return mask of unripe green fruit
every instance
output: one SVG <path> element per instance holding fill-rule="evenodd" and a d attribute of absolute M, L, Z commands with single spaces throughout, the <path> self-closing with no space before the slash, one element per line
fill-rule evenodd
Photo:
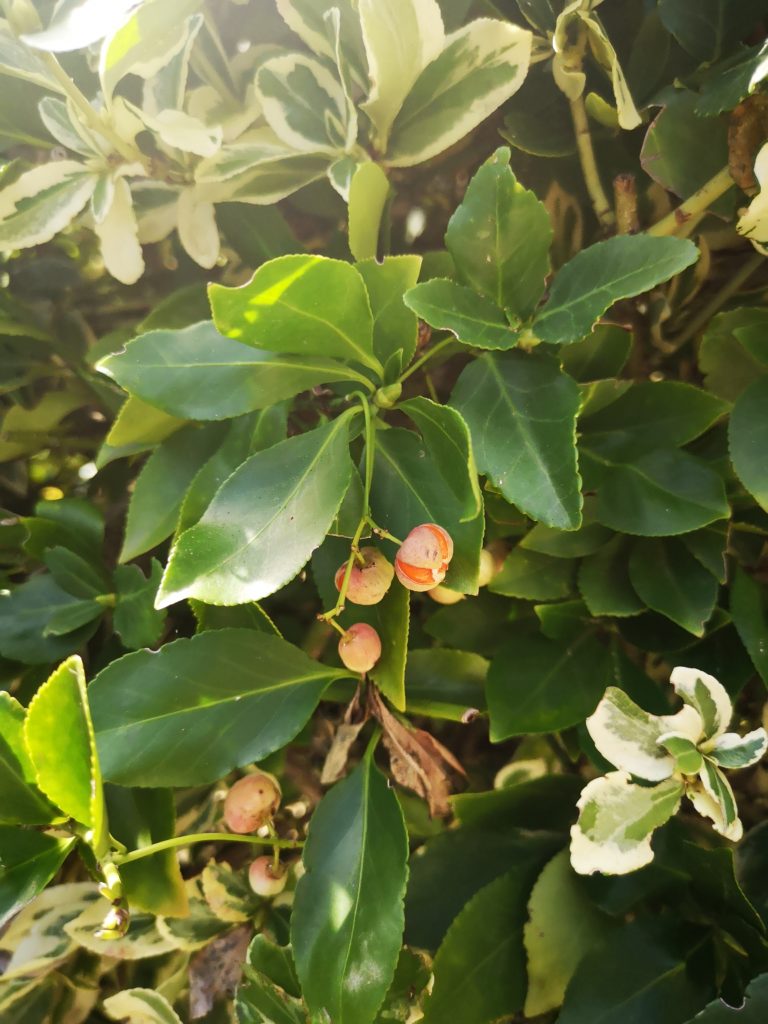
<path fill-rule="evenodd" d="M 465 598 L 464 594 L 441 585 L 440 584 L 427 592 L 429 597 L 438 604 L 447 606 L 457 604 Z"/>
<path fill-rule="evenodd" d="M 487 549 L 482 549 L 480 556 L 478 583 L 480 587 L 486 586 L 492 580 L 499 570 L 499 566 L 492 552 Z"/>
<path fill-rule="evenodd" d="M 453 552 L 453 542 L 449 533 L 437 524 L 429 523 L 415 527 L 408 535 L 399 549 L 395 559 L 395 571 L 399 580 L 407 589 L 418 592 L 430 591 L 444 580 Z"/>
<path fill-rule="evenodd" d="M 257 858 L 251 863 L 248 873 L 249 882 L 252 889 L 256 894 L 265 897 L 273 897 L 280 894 L 285 888 L 287 881 L 287 869 L 282 864 L 278 864 L 277 872 L 275 871 L 272 857 L 266 855 Z"/>
<path fill-rule="evenodd" d="M 379 603 L 387 592 L 394 577 L 394 569 L 382 552 L 373 547 L 363 547 L 359 553 L 363 560 L 363 565 L 354 562 L 345 598 L 353 603 L 361 605 L 373 605 Z M 348 563 L 344 563 L 337 571 L 335 577 L 336 589 L 340 591 Z"/>
<path fill-rule="evenodd" d="M 345 666 L 351 671 L 358 673 L 366 673 L 372 669 L 381 656 L 381 641 L 375 629 L 365 623 L 356 623 L 349 628 L 339 642 L 338 649 L 340 658 Z"/>
<path fill-rule="evenodd" d="M 257 772 L 246 776 L 237 781 L 228 792 L 224 804 L 224 819 L 231 832 L 242 834 L 254 832 L 270 821 L 279 807 L 282 793 L 277 779 L 269 773 Z"/>

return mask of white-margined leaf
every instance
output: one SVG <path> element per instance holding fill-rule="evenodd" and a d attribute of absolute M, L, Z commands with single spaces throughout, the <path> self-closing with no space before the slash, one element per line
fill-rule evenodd
<path fill-rule="evenodd" d="M 142 988 L 131 988 L 120 991 L 104 1000 L 103 1009 L 112 1020 L 119 1021 L 133 1021 L 139 1024 L 181 1024 L 181 1020 L 166 999 L 158 991 Z"/>
<path fill-rule="evenodd" d="M 97 182 L 97 176 L 75 161 L 58 161 L 39 166 L 27 172 L 0 193 L 0 250 L 22 249 L 47 242 L 67 226 L 82 210 L 92 195 Z"/>
<path fill-rule="evenodd" d="M 83 49 L 114 32 L 125 22 L 133 10 L 146 0 L 111 0 L 107 3 L 102 0 L 59 0 L 49 24 L 44 30 L 22 36 L 23 42 L 33 48 L 56 53 Z"/>
<path fill-rule="evenodd" d="M 443 51 L 420 74 L 394 122 L 385 161 L 392 166 L 410 166 L 424 161 L 446 149 L 467 134 L 520 88 L 528 70 L 532 37 L 530 31 L 493 19 L 478 19 L 447 36 Z"/>
<path fill-rule="evenodd" d="M 743 833 L 743 827 L 738 815 L 738 810 L 733 792 L 729 783 L 722 771 L 706 758 L 699 774 L 699 782 L 687 788 L 687 794 L 697 811 L 712 820 L 714 830 L 719 834 L 734 842 L 739 842 Z"/>
<path fill-rule="evenodd" d="M 187 254 L 199 265 L 208 269 L 213 267 L 218 259 L 220 250 L 220 238 L 215 217 L 215 208 L 213 203 L 201 197 L 196 188 L 184 188 L 179 195 L 177 209 L 177 227 L 180 241 Z"/>
<path fill-rule="evenodd" d="M 661 719 L 639 708 L 624 691 L 615 687 L 609 687 L 593 714 L 586 721 L 586 726 L 599 752 L 618 769 L 650 781 L 660 781 L 671 776 L 675 766 L 674 758 L 657 744 L 660 736 L 666 731 Z"/>
<path fill-rule="evenodd" d="M 41 119 L 54 139 L 64 147 L 82 155 L 90 157 L 101 153 L 93 134 L 83 125 L 71 103 L 51 96 L 46 96 L 40 101 L 38 108 Z"/>
<path fill-rule="evenodd" d="M 6 20 L 0 18 L 0 73 L 25 80 L 47 89 L 62 93 L 62 88 L 41 58 L 21 42 L 14 34 Z"/>
<path fill-rule="evenodd" d="M 719 681 L 712 676 L 697 669 L 678 666 L 672 670 L 670 680 L 676 692 L 684 702 L 694 708 L 701 716 L 704 737 L 708 740 L 712 740 L 725 733 L 733 715 L 733 707 L 728 693 Z"/>
<path fill-rule="evenodd" d="M 667 821 L 678 809 L 684 790 L 683 783 L 676 779 L 668 779 L 649 787 L 633 784 L 626 772 L 612 772 L 585 785 L 578 802 L 579 820 L 571 829 L 571 864 L 578 874 L 602 873 L 612 875 L 626 874 L 649 864 L 653 858 L 651 843 L 653 831 Z"/>
<path fill-rule="evenodd" d="M 138 240 L 138 226 L 134 210 L 131 190 L 125 178 L 120 177 L 115 180 L 111 203 L 101 219 L 95 219 L 94 230 L 99 239 L 102 257 L 107 271 L 120 282 L 127 285 L 133 284 L 143 275 L 144 265 L 142 250 Z"/>
<path fill-rule="evenodd" d="M 708 753 L 708 757 L 720 767 L 732 769 L 744 768 L 755 764 L 762 759 L 768 748 L 768 736 L 764 728 L 759 728 L 742 737 L 735 733 L 725 733 L 718 738 L 713 747 Z"/>

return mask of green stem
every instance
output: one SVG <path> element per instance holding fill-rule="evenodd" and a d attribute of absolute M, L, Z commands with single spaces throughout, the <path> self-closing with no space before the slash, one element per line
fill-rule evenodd
<path fill-rule="evenodd" d="M 118 867 L 170 849 L 205 842 L 240 842 L 263 846 L 272 846 L 282 849 L 299 849 L 305 844 L 300 840 L 284 840 L 227 833 L 201 833 L 179 836 L 161 841 L 123 855 L 113 855 L 113 861 Z"/>
<path fill-rule="evenodd" d="M 402 383 L 414 373 L 418 371 L 421 367 L 437 353 L 455 342 L 455 337 L 449 337 L 437 343 L 430 349 L 419 359 L 408 368 L 398 379 L 398 383 Z"/>
<path fill-rule="evenodd" d="M 615 216 L 609 199 L 603 187 L 596 161 L 586 108 L 583 96 L 570 101 L 570 108 L 579 158 L 585 184 L 596 216 L 603 229 L 611 229 L 615 223 Z"/>
<path fill-rule="evenodd" d="M 647 234 L 654 236 L 666 236 L 675 234 L 688 220 L 691 216 L 703 213 L 714 202 L 732 187 L 734 183 L 728 166 L 725 166 L 688 198 L 670 213 L 647 230 Z"/>

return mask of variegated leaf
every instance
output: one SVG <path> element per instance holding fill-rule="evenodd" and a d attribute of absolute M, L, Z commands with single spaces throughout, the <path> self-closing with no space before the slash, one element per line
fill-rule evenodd
<path fill-rule="evenodd" d="M 157 991 L 141 988 L 134 988 L 121 991 L 104 1000 L 103 1008 L 109 1017 L 116 1021 L 129 1021 L 133 1024 L 181 1024 L 181 1020 L 164 997 Z"/>
<path fill-rule="evenodd" d="M 703 766 L 703 756 L 690 738 L 673 732 L 668 732 L 659 737 L 658 743 L 674 758 L 676 770 L 686 775 L 696 775 Z"/>
<path fill-rule="evenodd" d="M 704 739 L 711 740 L 717 738 L 727 729 L 733 714 L 732 704 L 727 692 L 720 682 L 712 676 L 697 669 L 678 666 L 673 669 L 670 680 L 676 692 L 686 704 L 694 708 L 701 716 Z"/>
<path fill-rule="evenodd" d="M 106 4 L 101 0 L 64 0 L 57 4 L 51 21 L 45 29 L 22 36 L 24 43 L 33 48 L 58 53 L 84 49 L 115 31 L 125 22 L 132 11 L 146 0 L 111 0 Z"/>
<path fill-rule="evenodd" d="M 448 148 L 472 130 L 515 92 L 525 79 L 529 64 L 532 35 L 527 30 L 493 19 L 478 19 L 447 36 L 443 51 L 420 74 L 394 122 L 385 161 L 392 166 L 411 166 L 424 161 Z"/>
<path fill-rule="evenodd" d="M 62 146 L 84 156 L 98 155 L 101 151 L 94 135 L 82 123 L 71 103 L 51 96 L 45 96 L 37 106 L 41 119 L 50 133 Z"/>
<path fill-rule="evenodd" d="M 612 875 L 626 874 L 649 864 L 653 858 L 651 840 L 653 831 L 667 821 L 678 809 L 684 789 L 683 784 L 676 779 L 665 780 L 652 787 L 644 787 L 633 784 L 625 772 L 615 772 L 592 781 L 583 789 L 577 806 L 580 812 L 578 823 L 571 828 L 571 860 L 574 870 L 581 874 L 602 873 Z"/>
<path fill-rule="evenodd" d="M 650 781 L 658 781 L 671 777 L 675 768 L 674 757 L 659 746 L 659 738 L 665 730 L 661 720 L 638 707 L 624 691 L 615 687 L 609 687 L 593 714 L 586 721 L 586 726 L 599 752 L 618 769 Z"/>
<path fill-rule="evenodd" d="M 47 242 L 66 227 L 82 210 L 92 195 L 97 183 L 97 176 L 75 161 L 58 161 L 39 166 L 23 174 L 12 184 L 0 193 L 0 251 L 27 248 Z"/>
<path fill-rule="evenodd" d="M 21 79 L 55 92 L 63 92 L 62 88 L 41 58 L 15 36 L 8 23 L 5 19 L 0 19 L 0 71 L 3 75 L 7 75 Z"/>
<path fill-rule="evenodd" d="M 145 913 L 132 913 L 128 933 L 121 938 L 107 941 L 95 935 L 109 910 L 109 905 L 103 898 L 93 903 L 73 920 L 64 925 L 64 931 L 76 944 L 100 956 L 106 955 L 119 960 L 136 960 L 158 956 L 170 952 L 176 948 L 176 944 L 161 935 L 156 926 L 156 919 L 153 915 Z"/>
<path fill-rule="evenodd" d="M 706 758 L 699 775 L 699 781 L 688 787 L 686 793 L 698 812 L 712 820 L 715 831 L 729 840 L 736 842 L 741 839 L 743 832 L 742 824 L 738 816 L 738 810 L 733 792 L 729 783 L 720 769 Z"/>
<path fill-rule="evenodd" d="M 208 270 L 216 264 L 220 251 L 220 240 L 213 203 L 202 197 L 197 189 L 193 187 L 183 189 L 179 195 L 177 210 L 177 228 L 181 244 L 191 259 Z"/>
<path fill-rule="evenodd" d="M 142 251 L 138 238 L 138 225 L 133 206 L 133 201 L 130 187 L 124 178 L 119 178 L 114 181 L 112 201 L 102 219 L 95 218 L 94 230 L 99 239 L 102 256 L 107 271 L 121 283 L 129 285 L 134 283 L 143 275 L 144 263 Z"/>
<path fill-rule="evenodd" d="M 708 757 L 722 768 L 736 769 L 748 767 L 755 764 L 762 759 L 768 748 L 768 736 L 764 728 L 759 728 L 742 737 L 735 733 L 726 733 L 720 736 L 708 753 Z"/>

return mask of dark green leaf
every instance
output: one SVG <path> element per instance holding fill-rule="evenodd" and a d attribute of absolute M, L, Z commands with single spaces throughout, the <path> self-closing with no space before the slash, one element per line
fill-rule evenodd
<path fill-rule="evenodd" d="M 0 928 L 23 906 L 40 893 L 52 879 L 75 843 L 73 838 L 62 839 L 36 832 L 0 825 Z"/>
<path fill-rule="evenodd" d="M 734 44 L 752 29 L 765 13 L 763 0 L 660 0 L 659 9 L 663 22 L 685 50 L 700 62 L 711 62 L 718 59 Z"/>
<path fill-rule="evenodd" d="M 674 539 L 642 539 L 634 543 L 630 554 L 629 567 L 630 581 L 639 598 L 650 608 L 664 615 L 696 636 L 703 636 L 706 623 L 713 613 L 718 595 L 718 582 L 688 550 L 682 541 Z"/>
<path fill-rule="evenodd" d="M 731 415 L 729 427 L 729 447 L 734 468 L 740 480 L 764 510 L 768 511 L 768 471 L 765 454 L 768 443 L 768 378 L 759 378 L 737 400 Z"/>
<path fill-rule="evenodd" d="M 89 599 L 107 593 L 109 589 L 109 581 L 101 566 L 84 558 L 63 546 L 56 546 L 47 550 L 43 556 L 43 560 L 50 571 L 55 582 L 68 593 L 80 599 Z"/>
<path fill-rule="evenodd" d="M 715 1000 L 704 1008 L 695 1018 L 695 1024 L 762 1024 L 768 1015 L 768 974 L 763 974 L 751 981 L 745 993 L 745 1001 L 743 1006 L 733 1007 L 729 1006 L 719 998 Z M 687 1024 L 694 1024 L 693 1019 Z"/>
<path fill-rule="evenodd" d="M 445 582 L 451 588 L 463 592 L 476 593 L 480 554 L 484 524 L 482 514 L 467 522 L 461 522 L 465 511 L 442 475 L 436 459 L 430 457 L 430 450 L 415 433 L 398 428 L 379 432 L 376 438 L 376 456 L 371 504 L 375 521 L 394 535 L 402 539 L 418 524 L 433 522 L 441 526 L 451 534 L 454 544 L 454 554 Z"/>
<path fill-rule="evenodd" d="M 573 563 L 568 559 L 543 554 L 517 546 L 507 557 L 502 568 L 488 585 L 490 591 L 508 597 L 514 597 L 540 601 L 553 600 L 569 596 L 572 591 L 573 571 Z"/>
<path fill-rule="evenodd" d="M 473 347 L 496 350 L 513 349 L 518 343 L 519 335 L 510 325 L 501 309 L 491 300 L 466 287 L 444 278 L 435 278 L 413 287 L 405 296 L 406 305 L 435 329 L 451 331 L 460 342 Z"/>
<path fill-rule="evenodd" d="M 481 166 L 470 182 L 462 203 L 451 218 L 446 234 L 446 244 L 453 257 L 461 280 L 519 319 L 525 319 L 532 314 L 544 290 L 544 282 L 549 270 L 549 248 L 552 236 L 552 228 L 544 205 L 518 182 L 509 165 L 510 151 L 503 146 Z"/>
<path fill-rule="evenodd" d="M 410 594 L 405 588 L 393 582 L 384 598 L 376 605 L 371 607 L 371 623 L 378 632 L 382 645 L 382 656 L 369 674 L 384 694 L 398 710 L 404 711 L 406 704 L 405 681 L 409 628 Z M 349 618 L 359 620 L 363 618 L 350 610 Z"/>
<path fill-rule="evenodd" d="M 561 356 L 563 368 L 578 381 L 583 382 L 595 381 L 614 377 L 619 374 L 628 359 L 632 345 L 632 335 L 626 328 L 613 324 L 598 324 L 591 333 L 581 340 L 562 349 Z"/>
<path fill-rule="evenodd" d="M 593 711 L 610 680 L 611 669 L 609 651 L 585 631 L 575 642 L 567 646 L 540 636 L 520 633 L 506 643 L 493 659 L 488 673 L 487 695 L 491 726 L 491 740 L 496 743 L 515 735 L 552 732 L 581 722 Z"/>
<path fill-rule="evenodd" d="M 48 574 L 35 576 L 12 590 L 0 593 L 0 652 L 5 657 L 28 664 L 41 664 L 54 662 L 76 650 L 92 635 L 96 628 L 95 620 L 65 636 L 58 636 L 44 632 L 51 620 L 64 610 L 80 604 L 78 600 L 60 589 Z"/>
<path fill-rule="evenodd" d="M 278 590 L 298 573 L 316 547 L 321 543 L 337 513 L 349 483 L 353 465 L 348 455 L 349 415 L 342 415 L 336 420 L 253 455 L 225 481 L 199 522 L 183 532 L 173 547 L 157 600 L 157 607 L 164 607 L 190 597 L 216 604 L 232 605 L 258 600 Z"/>
<path fill-rule="evenodd" d="M 421 257 L 416 255 L 387 256 L 380 262 L 373 259 L 365 260 L 357 264 L 357 269 L 362 277 L 368 293 L 373 317 L 373 342 L 374 352 L 382 364 L 386 366 L 391 358 L 397 355 L 398 375 L 410 362 L 415 352 L 417 342 L 418 326 L 416 317 L 403 302 L 403 295 L 416 284 L 421 267 Z"/>
<path fill-rule="evenodd" d="M 401 945 L 404 920 L 403 903 L 407 873 L 407 837 L 400 807 L 384 776 L 378 771 L 370 750 L 356 770 L 327 794 L 314 813 L 303 858 L 306 872 L 297 885 L 291 924 L 293 951 L 304 997 L 312 1015 L 324 1012 L 336 1024 L 360 1024 L 371 1021 L 383 1000 L 393 977 Z"/>
<path fill-rule="evenodd" d="M 733 110 L 740 102 L 748 96 L 765 77 L 766 72 L 765 63 L 766 49 L 764 45 L 742 50 L 711 69 L 704 82 L 696 103 L 695 112 L 699 116 L 710 117 Z"/>
<path fill-rule="evenodd" d="M 633 588 L 629 576 L 628 560 L 625 538 L 616 537 L 597 552 L 583 560 L 578 570 L 578 588 L 592 616 L 631 616 L 643 611 L 645 606 Z"/>
<path fill-rule="evenodd" d="M 312 387 L 334 381 L 351 381 L 368 386 L 367 378 L 344 364 L 309 351 L 292 356 L 257 350 L 220 334 L 209 320 L 177 331 L 153 331 L 135 338 L 121 351 L 100 361 L 99 368 L 132 394 L 176 417 L 195 420 L 217 420 L 235 417 L 273 405 Z"/>
<path fill-rule="evenodd" d="M 737 565 L 731 586 L 730 605 L 730 612 L 739 635 L 765 685 L 768 686 L 768 651 L 766 647 L 766 636 L 768 636 L 768 594 L 764 585 Z"/>
<path fill-rule="evenodd" d="M 544 830 L 566 832 L 577 816 L 576 803 L 584 781 L 577 775 L 551 774 L 480 793 L 465 793 L 453 797 L 452 802 L 456 817 L 462 825 L 476 828 L 499 829 L 519 828 L 526 830 Z"/>
<path fill-rule="evenodd" d="M 575 446 L 575 423 L 579 402 L 578 389 L 572 379 L 562 373 L 554 359 L 535 353 L 512 352 L 502 355 L 485 355 L 468 366 L 457 382 L 451 401 L 468 422 L 478 468 L 488 474 L 507 500 L 535 519 L 560 529 L 576 529 L 581 522 L 581 498 Z"/>
<path fill-rule="evenodd" d="M 215 324 L 222 333 L 246 344 L 276 352 L 335 357 L 355 361 L 381 374 L 382 366 L 373 349 L 373 319 L 365 285 L 358 271 L 348 263 L 320 256 L 290 255 L 272 260 L 260 267 L 248 283 L 238 288 L 211 285 L 209 292 Z"/>
<path fill-rule="evenodd" d="M 430 648 L 409 652 L 406 674 L 406 704 L 409 713 L 460 722 L 469 710 L 483 711 L 486 705 L 484 684 L 488 668 L 488 661 L 477 653 L 445 649 Z"/>
<path fill-rule="evenodd" d="M 728 533 L 727 524 L 715 524 L 684 535 L 680 538 L 690 552 L 715 578 L 720 584 L 725 584 L 727 577 L 726 551 L 728 540 Z"/>
<path fill-rule="evenodd" d="M 639 234 L 618 236 L 596 244 L 578 253 L 557 274 L 545 305 L 536 318 L 532 329 L 540 340 L 554 344 L 568 344 L 578 341 L 590 332 L 594 324 L 605 311 L 618 300 L 631 297 L 647 291 L 685 269 L 698 259 L 698 250 L 690 240 Z"/>
<path fill-rule="evenodd" d="M 40 792 L 35 783 L 35 770 L 23 740 L 23 728 L 26 715 L 25 709 L 8 693 L 0 691 L 0 824 L 47 824 L 57 817 L 56 810 Z"/>
<path fill-rule="evenodd" d="M 154 600 L 159 587 L 162 574 L 162 567 L 156 559 L 151 559 L 151 574 L 147 579 L 137 565 L 119 566 L 115 569 L 114 578 L 116 601 L 113 616 L 114 629 L 120 636 L 124 646 L 129 649 L 138 649 L 144 647 L 153 647 L 159 643 L 165 624 L 165 614 L 154 609 Z"/>
<path fill-rule="evenodd" d="M 330 680 L 346 673 L 319 664 L 282 639 L 249 629 L 212 630 L 165 645 L 159 652 L 139 651 L 118 659 L 97 675 L 88 691 L 105 778 L 126 786 L 174 786 L 201 785 L 219 779 L 231 769 L 264 758 L 290 741 L 305 724 Z"/>
<path fill-rule="evenodd" d="M 768 309 L 745 307 L 718 314 L 710 322 L 701 341 L 698 353 L 698 362 L 707 389 L 725 399 L 733 402 L 758 376 L 768 373 Z"/>

